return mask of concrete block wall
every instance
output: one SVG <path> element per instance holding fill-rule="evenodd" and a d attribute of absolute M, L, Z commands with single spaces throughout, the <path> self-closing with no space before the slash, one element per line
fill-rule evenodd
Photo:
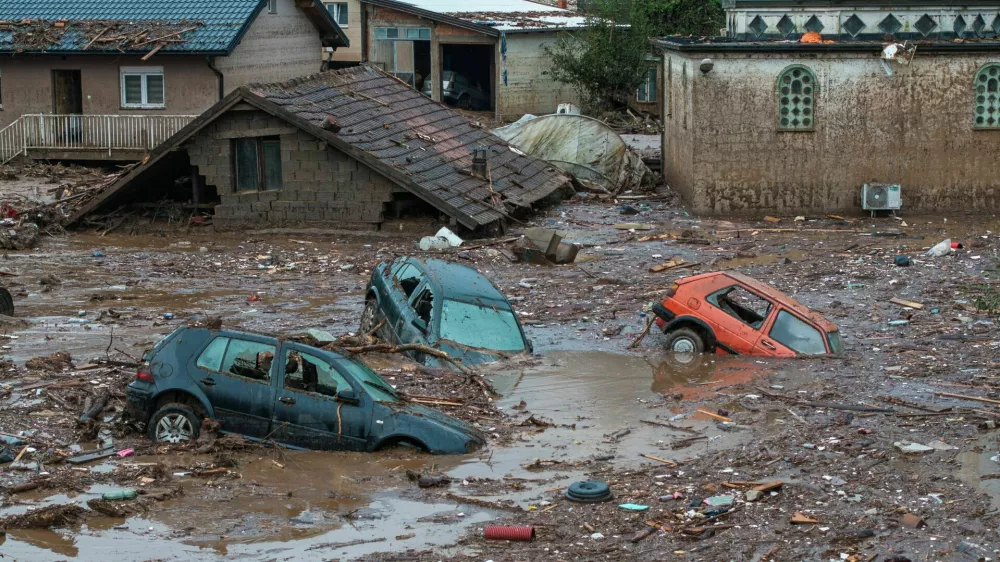
<path fill-rule="evenodd" d="M 192 164 L 198 166 L 208 185 L 215 185 L 223 200 L 215 209 L 215 225 L 217 229 L 235 229 L 266 226 L 325 225 L 340 228 L 376 228 L 383 219 L 383 205 L 392 200 L 395 185 L 375 170 L 320 140 L 266 113 L 255 111 L 230 111 L 198 133 L 187 145 Z M 278 136 L 280 140 L 282 183 L 280 189 L 265 191 L 233 192 L 231 148 L 233 139 L 255 136 Z"/>

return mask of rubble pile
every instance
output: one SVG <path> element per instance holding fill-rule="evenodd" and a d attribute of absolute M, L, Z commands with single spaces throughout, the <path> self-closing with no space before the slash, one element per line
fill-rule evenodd
<path fill-rule="evenodd" d="M 199 28 L 203 23 L 199 21 L 140 21 L 118 20 L 58 20 L 26 19 L 17 21 L 0 21 L 0 31 L 11 31 L 11 47 L 19 52 L 31 52 L 57 48 L 79 48 L 85 50 L 107 50 L 122 51 L 142 49 L 150 50 L 159 44 L 184 42 L 183 32 Z"/>

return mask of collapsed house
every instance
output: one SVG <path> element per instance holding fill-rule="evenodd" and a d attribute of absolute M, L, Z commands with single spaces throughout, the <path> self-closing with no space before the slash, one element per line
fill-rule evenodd
<path fill-rule="evenodd" d="M 326 72 L 282 83 L 251 85 L 237 89 L 151 152 L 144 161 L 74 213 L 71 223 L 93 211 L 139 198 L 148 200 L 170 195 L 214 205 L 214 226 L 222 230 L 293 224 L 329 225 L 339 228 L 377 229 L 386 214 L 423 202 L 469 230 L 503 228 L 504 219 L 561 190 L 570 188 L 570 178 L 555 166 L 511 148 L 506 141 L 470 123 L 458 113 L 416 91 L 394 77 L 374 67 L 362 66 Z"/>

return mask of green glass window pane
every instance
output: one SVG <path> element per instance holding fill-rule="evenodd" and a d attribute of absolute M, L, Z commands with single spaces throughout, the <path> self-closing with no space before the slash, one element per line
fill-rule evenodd
<path fill-rule="evenodd" d="M 250 138 L 248 139 L 237 139 L 235 143 L 236 147 L 236 185 L 238 191 L 251 190 L 255 190 L 259 189 L 259 171 L 256 139 Z"/>
<path fill-rule="evenodd" d="M 164 101 L 164 82 L 162 74 L 150 74 L 145 76 L 146 80 L 147 99 L 145 103 L 152 105 L 163 105 Z"/>
<path fill-rule="evenodd" d="M 280 145 L 280 140 L 267 140 L 262 142 L 262 148 L 264 163 L 264 190 L 281 189 L 282 181 Z"/>
<path fill-rule="evenodd" d="M 419 39 L 430 40 L 431 36 L 431 29 L 427 28 L 420 28 Z"/>

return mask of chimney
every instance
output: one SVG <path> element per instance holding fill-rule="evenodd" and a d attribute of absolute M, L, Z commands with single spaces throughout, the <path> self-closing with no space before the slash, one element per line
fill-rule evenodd
<path fill-rule="evenodd" d="M 484 147 L 473 147 L 472 173 L 484 178 L 488 177 L 488 149 Z"/>

